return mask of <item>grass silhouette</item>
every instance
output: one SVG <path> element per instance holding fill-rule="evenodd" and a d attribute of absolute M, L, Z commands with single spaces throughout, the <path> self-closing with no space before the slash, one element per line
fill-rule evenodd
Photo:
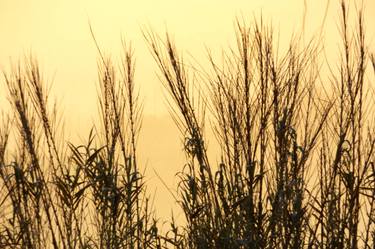
<path fill-rule="evenodd" d="M 48 89 L 42 78 L 37 61 L 31 58 L 4 75 L 14 116 L 5 117 L 0 128 L 0 247 L 6 248 L 375 248 L 375 178 L 374 152 L 375 148 L 373 102 L 371 87 L 375 65 L 375 57 L 366 47 L 363 14 L 359 11 L 355 30 L 349 29 L 347 4 L 343 1 L 341 5 L 341 30 L 342 50 L 337 70 L 331 69 L 330 81 L 322 81 L 318 58 L 322 55 L 320 41 L 313 40 L 306 45 L 301 45 L 299 39 L 293 39 L 284 55 L 278 54 L 272 29 L 260 21 L 249 27 L 237 21 L 237 51 L 224 52 L 224 63 L 219 64 L 209 55 L 211 71 L 202 74 L 186 64 L 168 34 L 162 39 L 152 32 L 144 32 L 144 36 L 161 73 L 161 79 L 169 95 L 172 116 L 183 137 L 186 164 L 178 174 L 179 180 L 176 201 L 184 213 L 186 222 L 178 225 L 171 216 L 170 229 L 165 233 L 160 232 L 160 224 L 149 201 L 143 174 L 137 162 L 137 138 L 141 128 L 142 107 L 135 92 L 133 50 L 125 44 L 123 56 L 118 66 L 102 54 L 98 46 L 99 104 L 100 122 L 90 132 L 85 145 L 63 144 L 63 138 L 59 135 L 58 114 L 55 108 L 49 108 Z M 210 122 L 220 146 L 219 165 L 212 164 L 209 159 L 205 130 Z M 15 148 L 7 146 L 14 130 Z"/>

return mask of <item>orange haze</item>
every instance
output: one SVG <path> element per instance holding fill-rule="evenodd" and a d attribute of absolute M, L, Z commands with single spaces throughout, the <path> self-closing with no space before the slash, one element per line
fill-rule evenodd
<path fill-rule="evenodd" d="M 181 139 L 168 114 L 160 83 L 157 77 L 157 69 L 142 35 L 142 30 L 151 29 L 161 33 L 167 29 L 171 34 L 178 47 L 183 51 L 188 59 L 192 56 L 202 64 L 206 63 L 206 48 L 218 52 L 229 44 L 234 47 L 234 22 L 236 17 L 242 18 L 249 23 L 261 14 L 266 23 L 272 23 L 276 31 L 280 33 L 280 46 L 285 45 L 293 33 L 298 33 L 304 27 L 306 41 L 313 35 L 325 34 L 326 51 L 328 59 L 338 53 L 339 34 L 337 29 L 339 21 L 339 1 L 317 0 L 312 1 L 294 0 L 238 0 L 234 1 L 220 0 L 191 0 L 187 1 L 173 0 L 141 0 L 137 1 L 121 0 L 66 0 L 62 1 L 40 0 L 0 0 L 0 70 L 9 70 L 10 61 L 16 62 L 20 58 L 31 53 L 38 58 L 47 81 L 54 81 L 51 96 L 55 97 L 64 113 L 69 140 L 79 142 L 78 134 L 83 138 L 87 136 L 87 131 L 95 117 L 97 109 L 96 98 L 97 75 L 96 70 L 97 52 L 90 34 L 89 23 L 91 23 L 100 47 L 116 59 L 121 56 L 121 38 L 132 42 L 136 59 L 136 80 L 145 106 L 143 128 L 140 139 L 139 150 L 142 165 L 147 166 L 148 191 L 152 194 L 157 193 L 155 201 L 159 217 L 167 217 L 174 205 L 173 200 L 155 174 L 154 169 L 173 190 L 175 182 L 174 175 L 182 167 L 183 159 Z M 364 1 L 368 43 L 372 44 L 375 37 L 375 1 Z M 6 109 L 6 93 L 1 83 L 0 102 L 2 110 Z M 356 1 L 359 8 L 362 1 Z M 320 28 L 324 21 L 324 29 Z"/>

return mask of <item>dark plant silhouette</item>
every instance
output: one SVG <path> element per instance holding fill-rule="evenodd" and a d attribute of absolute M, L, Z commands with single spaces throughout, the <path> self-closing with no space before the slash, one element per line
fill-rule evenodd
<path fill-rule="evenodd" d="M 134 76 L 135 68 L 132 48 L 123 43 L 124 53 L 118 65 L 102 53 L 92 32 L 93 39 L 98 51 L 98 82 L 99 121 L 89 132 L 87 141 L 80 145 L 65 143 L 59 111 L 48 97 L 49 89 L 43 78 L 37 61 L 32 57 L 19 64 L 4 76 L 12 112 L 2 115 L 0 129 L 0 248 L 9 248 L 251 248 L 375 248 L 375 168 L 374 164 L 375 134 L 372 85 L 375 71 L 375 58 L 366 44 L 363 14 L 359 9 L 355 28 L 350 28 L 348 5 L 341 1 L 341 53 L 337 66 L 326 65 L 331 75 L 324 79 L 319 59 L 323 56 L 322 41 L 316 38 L 307 43 L 302 43 L 300 37 L 294 37 L 283 55 L 278 51 L 273 29 L 259 20 L 249 27 L 237 19 L 236 28 L 237 48 L 224 51 L 222 61 L 218 62 L 208 52 L 209 71 L 200 70 L 186 62 L 168 34 L 163 40 L 151 31 L 143 34 L 160 71 L 162 81 L 168 93 L 172 117 L 181 132 L 186 162 L 178 174 L 179 184 L 175 198 L 186 219 L 180 225 L 171 216 L 170 229 L 162 233 L 147 192 L 143 169 L 138 163 L 137 139 L 141 129 L 142 109 L 135 87 Z M 217 163 L 212 163 L 208 143 L 207 128 L 214 131 L 220 149 Z"/>
<path fill-rule="evenodd" d="M 249 27 L 237 21 L 237 51 L 224 52 L 224 57 L 220 65 L 209 55 L 212 71 L 203 75 L 185 63 L 168 34 L 164 41 L 151 32 L 146 32 L 145 36 L 155 60 L 159 66 L 164 84 L 170 95 L 173 118 L 183 135 L 187 162 L 180 174 L 179 196 L 178 201 L 185 214 L 186 222 L 178 244 L 179 248 L 353 248 L 373 246 L 373 152 L 374 146 L 372 117 L 368 110 L 373 104 L 368 93 L 370 86 L 366 79 L 367 52 L 365 42 L 364 22 L 362 12 L 358 12 L 357 28 L 352 33 L 349 29 L 347 5 L 341 2 L 343 53 L 337 74 L 333 68 L 330 82 L 322 82 L 320 68 L 317 60 L 321 55 L 322 48 L 319 40 L 313 40 L 306 45 L 302 45 L 299 38 L 293 39 L 284 56 L 277 53 L 272 30 L 260 21 Z M 220 146 L 220 157 L 218 166 L 208 162 L 206 139 L 204 131 L 207 120 L 211 122 Z"/>

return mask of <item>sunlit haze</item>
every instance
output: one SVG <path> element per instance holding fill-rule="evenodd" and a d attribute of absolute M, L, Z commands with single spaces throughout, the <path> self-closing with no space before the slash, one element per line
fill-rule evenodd
<path fill-rule="evenodd" d="M 179 49 L 188 61 L 197 61 L 203 65 L 207 64 L 207 50 L 212 51 L 214 55 L 220 55 L 220 50 L 235 46 L 235 21 L 237 17 L 249 24 L 262 15 L 264 21 L 273 25 L 275 32 L 279 35 L 280 47 L 285 46 L 293 34 L 299 33 L 303 28 L 305 40 L 323 33 L 327 58 L 332 58 L 338 54 L 339 34 L 339 1 L 316 0 L 312 1 L 294 0 L 239 0 L 235 1 L 217 0 L 191 0 L 187 1 L 173 0 L 141 0 L 137 1 L 121 0 L 100 1 L 96 0 L 0 0 L 0 70 L 8 71 L 11 64 L 31 54 L 35 56 L 40 63 L 46 81 L 54 84 L 50 96 L 56 99 L 63 114 L 67 131 L 67 140 L 77 142 L 84 140 L 97 114 L 97 66 L 98 54 L 90 32 L 90 24 L 101 49 L 115 61 L 122 56 L 121 39 L 132 44 L 136 61 L 135 77 L 137 87 L 144 105 L 143 128 L 140 135 L 139 152 L 142 168 L 146 168 L 146 178 L 149 182 L 148 189 L 152 196 L 156 192 L 155 203 L 160 217 L 168 217 L 175 202 L 154 172 L 158 174 L 172 190 L 176 188 L 175 174 L 183 167 L 183 153 L 180 136 L 172 120 L 169 116 L 163 86 L 158 78 L 158 69 L 144 39 L 143 32 L 152 30 L 162 36 L 168 31 Z M 373 44 L 375 36 L 375 1 L 364 1 L 368 44 Z M 0 104 L 6 109 L 6 93 L 3 83 L 0 88 Z M 358 1 L 357 6 L 360 9 L 362 1 Z"/>

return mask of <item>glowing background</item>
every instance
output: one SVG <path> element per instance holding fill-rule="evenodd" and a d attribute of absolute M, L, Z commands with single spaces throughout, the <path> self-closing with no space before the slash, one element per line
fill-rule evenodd
<path fill-rule="evenodd" d="M 262 14 L 266 22 L 271 23 L 280 34 L 280 46 L 285 45 L 293 32 L 298 32 L 302 29 L 305 9 L 305 39 L 324 31 L 325 35 L 327 57 L 330 58 L 338 54 L 339 34 L 337 29 L 339 21 L 339 1 L 318 0 L 311 1 L 295 0 L 239 0 L 235 1 L 219 0 L 141 0 L 137 1 L 119 0 L 95 1 L 91 0 L 0 0 L 0 70 L 8 70 L 10 59 L 14 62 L 31 52 L 39 59 L 46 79 L 54 82 L 51 96 L 56 97 L 65 115 L 66 128 L 69 132 L 68 139 L 75 142 L 81 139 L 77 136 L 86 137 L 87 130 L 91 125 L 97 111 L 96 94 L 97 75 L 96 71 L 97 53 L 89 29 L 90 21 L 100 46 L 108 54 L 112 54 L 115 59 L 121 56 L 121 37 L 132 42 L 136 59 L 136 80 L 145 104 L 143 128 L 140 139 L 139 150 L 142 166 L 146 165 L 150 194 L 157 185 L 156 206 L 160 217 L 169 216 L 173 201 L 154 173 L 154 169 L 173 189 L 174 175 L 182 166 L 183 158 L 179 135 L 167 113 L 161 85 L 157 77 L 157 69 L 144 41 L 141 30 L 150 27 L 157 32 L 162 33 L 168 29 L 180 49 L 191 54 L 203 65 L 206 61 L 206 47 L 218 52 L 229 44 L 234 44 L 234 21 L 236 17 L 243 17 L 248 23 Z M 364 1 L 368 44 L 372 46 L 375 36 L 375 1 Z M 6 107 L 6 94 L 2 83 L 0 90 L 0 103 L 3 111 Z M 324 30 L 320 28 L 325 16 L 326 6 L 328 6 Z M 362 1 L 357 1 L 359 7 Z"/>

